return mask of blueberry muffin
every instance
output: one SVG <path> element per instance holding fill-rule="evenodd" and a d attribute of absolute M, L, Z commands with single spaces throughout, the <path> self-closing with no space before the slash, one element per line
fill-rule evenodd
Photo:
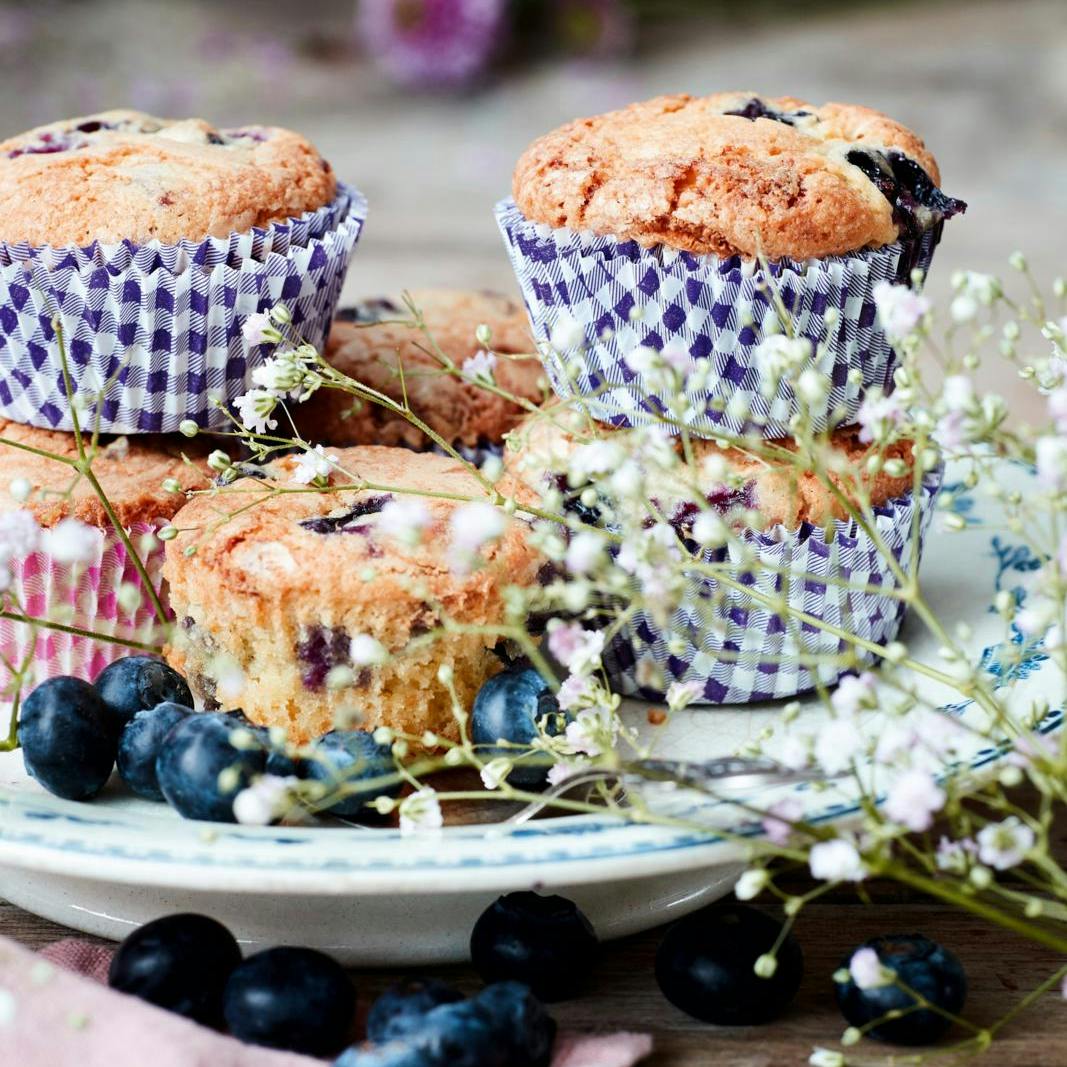
<path fill-rule="evenodd" d="M 94 637 L 0 618 L 0 663 L 28 665 L 22 692 L 47 678 L 62 674 L 92 680 L 107 664 L 131 651 L 109 637 L 156 647 L 163 644 L 167 628 L 128 547 L 117 534 L 95 490 L 67 464 L 50 456 L 72 459 L 78 457 L 75 435 L 40 429 L 0 420 L 0 576 L 4 581 L 5 607 L 46 623 L 59 623 L 100 636 Z M 167 600 L 161 576 L 164 549 L 155 534 L 185 503 L 185 491 L 210 485 L 203 454 L 195 442 L 156 436 L 142 439 L 101 438 L 91 465 L 117 520 L 126 531 L 166 616 Z M 13 699 L 15 683 L 6 668 L 0 668 L 0 703 Z"/>
<path fill-rule="evenodd" d="M 41 126 L 0 143 L 0 241 L 57 246 L 159 241 L 163 243 L 243 232 L 323 206 L 335 196 L 336 180 L 331 167 L 305 138 L 291 131 L 262 125 L 220 130 L 201 119 L 163 120 L 136 111 L 116 110 Z"/>
<path fill-rule="evenodd" d="M 891 385 L 896 357 L 876 310 L 879 284 L 917 284 L 926 276 L 945 221 L 967 206 L 941 193 L 937 163 L 916 134 L 878 112 L 854 105 L 811 105 L 797 99 L 723 93 L 701 98 L 670 95 L 565 125 L 532 143 L 514 169 L 513 196 L 498 204 L 497 215 L 552 386 L 561 397 L 582 400 L 593 419 L 624 427 L 659 422 L 704 437 L 757 434 L 765 438 L 784 437 L 801 414 L 819 431 L 854 422 L 867 390 Z M 765 341 L 784 332 L 805 346 L 794 373 L 775 378 L 766 369 Z M 678 370 L 677 378 L 653 380 L 642 368 L 641 348 L 653 349 Z M 819 402 L 797 398 L 793 384 L 805 369 L 827 382 Z"/>
<path fill-rule="evenodd" d="M 698 98 L 685 95 L 663 96 L 606 114 L 569 123 L 535 141 L 521 157 L 514 172 L 513 195 L 518 208 L 533 222 L 631 239 L 644 246 L 664 245 L 698 254 L 797 259 L 819 258 L 888 244 L 926 230 L 963 209 L 961 203 L 940 193 L 938 165 L 916 133 L 869 107 L 841 104 L 813 105 L 792 97 L 764 98 L 746 92 L 717 94 Z"/>
<path fill-rule="evenodd" d="M 429 336 L 412 323 L 412 315 L 400 301 L 372 299 L 338 314 L 324 356 L 336 369 L 401 403 L 405 395 L 414 413 L 447 442 L 472 448 L 498 443 L 525 415 L 524 408 L 473 381 L 461 380 L 442 370 L 434 345 L 460 368 L 469 360 L 490 364 L 493 381 L 508 394 L 537 404 L 542 398 L 543 369 L 532 353 L 534 344 L 521 306 L 502 295 L 477 291 L 427 290 L 409 294 L 424 320 Z M 417 449 L 429 447 L 430 440 L 408 420 L 371 401 L 353 405 L 353 396 L 335 389 L 322 389 L 307 402 L 292 409 L 297 426 L 307 439 L 334 445 L 400 445 Z M 489 357 L 475 335 L 480 324 L 490 327 Z"/>
<path fill-rule="evenodd" d="M 899 475 L 865 473 L 869 450 L 852 426 L 831 435 L 833 482 L 844 496 L 855 500 L 860 483 L 871 500 L 862 523 L 851 519 L 835 494 L 811 474 L 799 472 L 778 453 L 795 449 L 793 440 L 765 442 L 766 459 L 737 448 L 720 449 L 711 442 L 694 442 L 693 464 L 667 469 L 660 465 L 645 472 L 655 487 L 650 494 L 663 520 L 656 530 L 678 535 L 669 539 L 651 534 L 647 545 L 632 545 L 631 560 L 623 566 L 646 599 L 611 634 L 602 661 L 615 692 L 661 702 L 673 683 L 687 683 L 697 704 L 741 704 L 791 697 L 837 680 L 843 672 L 874 660 L 869 648 L 895 639 L 906 607 L 897 594 L 899 576 L 886 557 L 889 552 L 906 572 L 918 563 L 940 481 L 940 471 L 923 476 L 916 492 L 911 442 L 902 442 L 886 450 L 885 457 L 904 461 Z M 564 473 L 582 464 L 574 450 L 592 442 L 597 449 L 611 441 L 611 431 L 571 438 L 565 420 L 551 428 L 544 419 L 518 432 L 524 447 L 508 454 L 511 472 L 539 497 L 547 490 L 585 524 L 613 526 L 613 505 L 606 479 L 592 478 L 596 500 Z M 707 513 L 692 501 L 694 484 L 735 537 L 727 537 L 697 517 Z M 597 608 L 581 620 L 587 628 L 603 624 Z M 870 644 L 858 649 L 839 635 L 843 632 Z"/>
<path fill-rule="evenodd" d="M 793 438 L 765 440 L 766 454 L 755 455 L 752 451 L 699 439 L 691 441 L 692 463 L 677 471 L 678 484 L 672 487 L 664 474 L 656 502 L 680 529 L 691 525 L 697 510 L 689 502 L 676 509 L 670 500 L 691 497 L 689 486 L 697 485 L 705 494 L 710 505 L 741 527 L 757 516 L 759 530 L 780 525 L 791 530 L 805 524 L 824 526 L 847 515 L 844 505 L 814 473 L 798 471 L 784 453 L 795 453 L 797 445 Z M 506 453 L 508 469 L 528 487 L 560 486 L 559 476 L 567 470 L 570 457 L 577 448 L 594 441 L 609 441 L 616 431 L 601 425 L 590 435 L 587 422 L 573 412 L 560 410 L 551 418 L 533 417 L 512 435 L 513 448 Z M 827 441 L 837 457 L 838 470 L 830 479 L 846 498 L 853 497 L 856 474 L 860 474 L 873 506 L 879 506 L 910 491 L 913 484 L 911 442 L 895 442 L 884 451 L 884 458 L 904 460 L 905 472 L 892 477 L 883 469 L 872 475 L 863 469 L 872 447 L 862 442 L 857 425 L 834 430 Z M 577 438 L 566 432 L 567 423 L 587 427 Z M 707 460 L 711 458 L 721 460 L 712 476 Z M 783 455 L 777 462 L 773 457 L 774 451 Z M 575 493 L 571 502 L 580 508 Z"/>
<path fill-rule="evenodd" d="M 424 491 L 486 501 L 481 485 L 456 461 L 436 454 L 381 447 L 358 447 L 335 452 L 339 468 L 331 475 L 332 491 L 275 494 L 273 485 L 291 486 L 298 460 L 290 456 L 267 467 L 265 477 L 240 480 L 221 492 L 192 500 L 173 520 L 182 533 L 167 545 L 166 575 L 179 624 L 167 656 L 206 707 L 221 702 L 242 708 L 256 723 L 285 728 L 292 739 L 302 742 L 353 720 L 367 728 L 385 725 L 420 736 L 427 729 L 451 738 L 457 735 L 452 696 L 438 673 L 448 668 L 459 703 L 467 709 L 484 680 L 499 669 L 493 633 L 434 632 L 446 622 L 489 628 L 504 621 L 503 587 L 534 582 L 538 565 L 521 522 L 511 521 L 500 539 L 484 549 L 480 566 L 458 569 L 450 552 L 458 500 L 418 496 Z M 415 545 L 393 536 L 396 503 L 422 509 L 422 534 Z M 343 488 L 353 476 L 380 489 Z"/>

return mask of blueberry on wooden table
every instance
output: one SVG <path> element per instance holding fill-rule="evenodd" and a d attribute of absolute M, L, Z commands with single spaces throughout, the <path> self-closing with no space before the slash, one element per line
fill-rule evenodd
<path fill-rule="evenodd" d="M 151 709 L 140 711 L 125 725 L 119 740 L 117 766 L 121 778 L 134 794 L 148 800 L 161 801 L 165 799 L 156 775 L 156 762 L 165 738 L 176 725 L 194 713 L 191 707 L 167 701 Z"/>
<path fill-rule="evenodd" d="M 848 981 L 836 983 L 836 997 L 842 1013 L 852 1026 L 864 1028 L 865 1035 L 891 1043 L 916 1046 L 934 1043 L 952 1026 L 951 1019 L 930 1008 L 916 1008 L 916 994 L 949 1015 L 958 1016 L 965 1003 L 967 988 L 966 975 L 959 960 L 953 953 L 922 935 L 896 934 L 873 938 L 857 948 L 842 962 L 842 969 L 850 971 Z M 885 982 L 863 976 L 857 955 L 865 950 L 872 950 L 884 971 Z M 887 1013 L 902 1013 L 898 1017 L 885 1019 Z M 868 953 L 866 962 L 876 963 Z"/>
<path fill-rule="evenodd" d="M 779 922 L 755 909 L 739 905 L 722 905 L 706 909 L 684 918 L 668 930 L 657 952 L 655 971 L 660 990 L 671 1003 L 694 1018 L 720 1025 L 756 1025 L 771 1021 L 785 1010 L 798 990 L 803 972 L 803 954 L 793 935 L 787 935 L 776 951 L 777 966 L 768 978 L 756 974 L 756 961 L 772 951 L 782 931 Z"/>
<path fill-rule="evenodd" d="M 80 801 L 91 799 L 104 787 L 114 768 L 122 722 L 107 708 L 94 687 L 87 682 L 73 677 L 56 677 L 43 682 L 24 701 L 21 708 L 18 735 L 27 772 L 51 793 L 66 799 Z"/>
<path fill-rule="evenodd" d="M 375 1000 L 368 1013 L 366 1023 L 366 1034 L 369 1041 L 380 1044 L 402 1035 L 420 1018 L 433 1008 L 445 1003 L 452 1003 L 465 999 L 458 989 L 436 978 L 405 978 L 388 988 Z"/>
<path fill-rule="evenodd" d="M 355 1013 L 355 991 L 344 969 L 329 956 L 309 948 L 279 947 L 260 952 L 244 961 L 230 975 L 223 994 L 223 1012 L 228 1029 L 233 1036 L 247 1043 L 322 1057 L 336 1054 L 349 1040 Z"/>
<path fill-rule="evenodd" d="M 473 965 L 486 983 L 512 980 L 529 986 L 537 997 L 549 1001 L 564 999 L 575 993 L 591 971 L 598 954 L 599 942 L 588 919 L 572 901 L 557 895 L 544 896 L 531 892 L 515 892 L 500 897 L 480 916 L 472 932 L 470 946 Z"/>
<path fill-rule="evenodd" d="M 264 772 L 266 761 L 265 747 L 255 746 L 239 750 L 232 743 L 234 732 L 246 728 L 225 713 L 200 713 L 189 716 L 171 729 L 157 759 L 156 769 L 159 786 L 167 802 L 185 818 L 219 822 L 236 822 L 232 804 L 238 792 L 252 784 L 254 778 Z"/>
<path fill-rule="evenodd" d="M 94 685 L 104 703 L 124 723 L 132 719 L 136 713 L 169 701 L 189 707 L 193 706 L 193 698 L 185 679 L 166 663 L 151 656 L 130 656 L 115 661 L 104 668 L 94 681 Z"/>
<path fill-rule="evenodd" d="M 531 667 L 507 670 L 492 677 L 482 686 L 473 703 L 470 722 L 471 738 L 483 758 L 502 756 L 516 761 L 507 779 L 515 787 L 530 789 L 542 788 L 546 783 L 550 764 L 543 758 L 538 762 L 536 754 L 524 762 L 522 749 L 529 747 L 538 737 L 541 723 L 549 734 L 559 733 L 562 716 L 554 692 L 539 672 Z"/>
<path fill-rule="evenodd" d="M 108 984 L 113 988 L 208 1026 L 217 1027 L 222 1023 L 223 991 L 230 975 L 240 962 L 241 954 L 234 936 L 221 924 L 205 915 L 179 914 L 161 918 L 146 924 L 129 935 L 119 947 L 110 965 Z"/>

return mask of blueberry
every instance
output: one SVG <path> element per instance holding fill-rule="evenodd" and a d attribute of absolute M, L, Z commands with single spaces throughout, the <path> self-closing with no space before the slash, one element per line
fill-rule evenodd
<path fill-rule="evenodd" d="M 323 782 L 330 790 L 342 784 L 347 788 L 363 780 L 377 779 L 397 773 L 390 746 L 377 744 L 371 733 L 359 730 L 334 730 L 322 736 L 315 742 L 313 756 L 307 760 L 307 779 Z M 336 815 L 353 818 L 367 814 L 366 805 L 379 795 L 396 796 L 402 784 L 396 781 L 388 785 L 378 785 L 349 792 L 325 809 Z"/>
<path fill-rule="evenodd" d="M 329 956 L 309 948 L 279 947 L 261 952 L 244 961 L 231 974 L 225 988 L 223 1002 L 224 1016 L 231 1035 L 247 1043 L 323 1057 L 335 1054 L 348 1042 L 355 1014 L 355 991 L 344 969 Z"/>
<path fill-rule="evenodd" d="M 194 704 L 187 682 L 172 668 L 161 660 L 147 656 L 132 656 L 117 660 L 106 667 L 96 678 L 94 684 L 104 703 L 123 723 L 131 720 L 138 711 L 149 709 L 168 701 L 190 707 Z"/>
<path fill-rule="evenodd" d="M 266 751 L 259 747 L 240 751 L 231 744 L 231 735 L 242 726 L 223 713 L 200 713 L 188 717 L 172 728 L 158 756 L 156 768 L 159 785 L 167 802 L 185 818 L 221 822 L 234 822 L 233 801 L 237 793 L 251 784 L 255 776 L 265 771 Z M 232 768 L 236 772 L 233 782 L 220 782 L 220 773 Z"/>
<path fill-rule="evenodd" d="M 777 969 L 769 979 L 758 976 L 754 969 L 758 957 L 770 952 L 781 934 L 781 924 L 761 912 L 741 905 L 726 905 L 705 909 L 681 920 L 667 932 L 657 952 L 655 971 L 660 990 L 671 1003 L 694 1018 L 720 1025 L 758 1025 L 778 1017 L 795 996 L 803 973 L 803 953 L 792 935 L 787 936 L 777 950 Z"/>
<path fill-rule="evenodd" d="M 507 1043 L 507 1062 L 510 1067 L 548 1067 L 556 1032 L 556 1023 L 526 984 L 507 980 L 487 986 L 474 999 L 490 1018 L 499 1037 Z"/>
<path fill-rule="evenodd" d="M 241 954 L 234 936 L 220 923 L 206 916 L 194 914 L 177 914 L 149 922 L 132 933 L 120 945 L 110 964 L 108 983 L 113 988 L 208 1026 L 221 1026 L 223 990 L 230 975 L 241 961 Z"/>
<path fill-rule="evenodd" d="M 456 1002 L 464 999 L 462 994 L 448 983 L 432 978 L 409 978 L 392 985 L 381 994 L 371 1007 L 366 1020 L 366 1033 L 369 1041 L 380 1044 L 402 1036 L 420 1017 L 441 1004 Z"/>
<path fill-rule="evenodd" d="M 42 683 L 27 698 L 21 708 L 18 733 L 26 771 L 51 793 L 69 800 L 87 800 L 98 794 L 109 778 L 114 767 L 118 745 L 120 724 L 109 711 L 91 684 L 73 677 L 55 677 Z"/>
<path fill-rule="evenodd" d="M 265 768 L 267 774 L 279 777 L 295 777 L 301 779 L 308 777 L 309 763 L 304 757 L 292 756 L 282 750 L 272 749 L 267 756 Z"/>
<path fill-rule="evenodd" d="M 482 687 L 476 697 L 472 709 L 470 726 L 472 739 L 484 757 L 505 756 L 517 761 L 507 780 L 519 788 L 539 788 L 545 785 L 550 764 L 544 754 L 535 752 L 523 759 L 523 748 L 528 748 L 539 735 L 538 724 L 542 723 L 549 734 L 555 735 L 561 731 L 564 718 L 552 689 L 537 671 L 531 667 L 505 671 L 490 678 Z M 502 740 L 519 748 L 499 746 Z"/>
<path fill-rule="evenodd" d="M 154 708 L 138 712 L 124 727 L 119 741 L 117 763 L 120 776 L 133 793 L 145 799 L 163 801 L 164 797 L 160 788 L 156 772 L 156 761 L 164 739 L 175 725 L 193 713 L 192 708 L 171 702 L 163 702 Z"/>
<path fill-rule="evenodd" d="M 334 1067 L 505 1067 L 512 1067 L 506 1042 L 500 1036 L 489 1017 L 476 1001 L 462 1001 L 440 1005 L 420 1017 L 418 1027 L 408 1032 L 404 1038 L 376 1046 L 349 1049 L 336 1062 Z"/>
<path fill-rule="evenodd" d="M 573 902 L 559 896 L 544 896 L 531 892 L 515 892 L 499 897 L 479 918 L 472 932 L 470 946 L 473 965 L 486 983 L 513 980 L 527 984 L 537 996 L 545 1000 L 557 1000 L 573 995 L 591 970 L 598 952 L 598 940 L 589 921 Z"/>
<path fill-rule="evenodd" d="M 921 935 L 899 934 L 873 938 L 859 947 L 874 949 L 884 968 L 898 976 L 899 981 L 942 1010 L 952 1015 L 960 1015 L 966 998 L 967 986 L 965 973 L 957 957 L 945 948 Z M 883 1021 L 864 1031 L 868 1036 L 892 1043 L 906 1045 L 925 1045 L 937 1041 L 950 1027 L 952 1021 L 929 1009 L 914 1010 L 915 998 L 895 983 L 862 989 L 851 979 L 835 985 L 837 1000 L 842 1013 L 852 1026 L 863 1027 L 893 1011 L 904 1012 L 900 1017 Z M 855 951 L 842 962 L 842 968 L 847 968 Z"/>

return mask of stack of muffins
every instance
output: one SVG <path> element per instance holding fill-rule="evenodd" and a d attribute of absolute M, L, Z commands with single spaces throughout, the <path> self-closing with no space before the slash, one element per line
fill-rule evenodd
<path fill-rule="evenodd" d="M 847 467 L 860 472 L 867 450 L 854 423 L 869 389 L 891 390 L 896 356 L 876 315 L 875 288 L 880 281 L 907 284 L 926 274 L 945 220 L 966 207 L 940 193 L 937 164 L 915 133 L 869 108 L 731 93 L 699 98 L 672 95 L 566 125 L 532 143 L 517 164 L 512 197 L 498 205 L 497 215 L 554 388 L 610 428 L 658 423 L 679 430 L 678 407 L 634 357 L 641 346 L 680 357 L 689 370 L 683 425 L 695 437 L 755 436 L 788 449 L 791 420 L 802 414 L 816 431 L 825 431 Z M 907 566 L 916 560 L 938 485 L 937 473 L 925 477 L 914 495 L 912 474 L 868 480 L 878 539 L 848 518 L 813 478 L 796 480 L 791 467 L 758 469 L 744 452 L 732 448 L 720 456 L 742 485 L 739 496 L 707 484 L 708 502 L 730 516 L 755 510 L 764 525 L 743 531 L 742 544 L 707 553 L 707 562 L 735 564 L 736 590 L 706 576 L 690 576 L 684 602 L 667 627 L 643 613 L 614 641 L 604 662 L 621 691 L 659 700 L 673 681 L 689 683 L 698 703 L 731 703 L 790 696 L 836 680 L 849 663 L 847 635 L 880 644 L 896 637 L 904 605 L 890 594 L 898 584 L 877 540 Z M 808 367 L 826 383 L 821 404 L 797 397 L 790 374 L 769 383 L 760 345 L 784 328 L 783 317 L 809 350 Z M 515 467 L 531 485 L 544 478 L 519 451 Z M 779 609 L 783 599 L 806 619 L 788 618 Z M 910 446 L 898 458 L 913 466 Z"/>
<path fill-rule="evenodd" d="M 294 326 L 315 345 L 325 339 L 366 210 L 360 193 L 337 182 L 330 165 L 299 134 L 267 126 L 218 130 L 202 120 L 166 121 L 133 111 L 112 111 L 41 127 L 0 143 L 0 505 L 9 610 L 0 624 L 0 655 L 6 666 L 24 670 L 23 686 L 59 672 L 89 678 L 129 647 L 87 639 L 80 631 L 106 634 L 121 642 L 160 643 L 167 608 L 161 589 L 162 544 L 154 536 L 185 501 L 185 490 L 209 485 L 202 448 L 173 435 L 188 420 L 203 428 L 226 428 L 229 404 L 250 386 L 252 370 L 265 353 L 249 347 L 240 329 L 246 316 L 282 304 L 290 310 Z M 91 466 L 109 503 L 74 469 L 91 431 L 99 434 L 99 451 Z M 32 627 L 16 621 L 20 610 L 60 627 Z"/>

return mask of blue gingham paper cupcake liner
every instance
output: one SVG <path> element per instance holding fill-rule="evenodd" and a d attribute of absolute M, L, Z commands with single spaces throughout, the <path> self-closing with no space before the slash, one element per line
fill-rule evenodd
<path fill-rule="evenodd" d="M 252 370 L 267 356 L 267 348 L 249 346 L 240 330 L 246 316 L 282 304 L 290 311 L 294 330 L 319 349 L 325 342 L 347 269 L 364 221 L 361 213 L 347 216 L 320 237 L 282 253 L 213 264 L 190 263 L 176 271 L 141 265 L 136 255 L 124 265 L 80 267 L 69 260 L 50 268 L 42 258 L 0 266 L 0 416 L 45 428 L 71 430 L 73 423 L 53 319 L 63 323 L 72 391 L 87 408 L 80 422 L 110 433 L 173 432 L 188 418 L 203 428 L 219 429 L 231 426 L 225 408 L 252 386 Z"/>
<path fill-rule="evenodd" d="M 39 260 L 50 270 L 105 268 L 111 270 L 128 270 L 131 266 L 144 273 L 160 269 L 179 274 L 193 267 L 211 268 L 221 264 L 237 267 L 245 260 L 263 260 L 270 254 L 286 255 L 293 248 L 303 247 L 337 229 L 345 220 L 366 218 L 367 204 L 362 194 L 353 187 L 339 183 L 335 197 L 327 204 L 298 216 L 223 237 L 207 237 L 197 240 L 184 239 L 174 244 L 152 242 L 142 245 L 127 241 L 111 244 L 93 243 L 84 247 L 34 246 L 24 242 L 14 244 L 0 240 L 0 267 Z"/>
<path fill-rule="evenodd" d="M 729 589 L 707 576 L 690 576 L 682 603 L 666 633 L 646 615 L 639 616 L 605 649 L 604 666 L 617 692 L 660 702 L 672 682 L 694 683 L 701 688 L 695 704 L 739 704 L 793 697 L 836 681 L 847 669 L 830 664 L 813 665 L 810 658 L 840 656 L 854 646 L 813 623 L 784 618 L 742 591 Z M 805 524 L 793 531 L 780 526 L 766 531 L 748 531 L 742 539 L 756 557 L 755 563 L 743 564 L 742 549 L 737 543 L 707 554 L 706 562 L 739 564 L 731 576 L 760 595 L 786 601 L 792 611 L 804 613 L 853 636 L 881 644 L 896 638 L 904 615 L 905 603 L 879 591 L 896 589 L 896 579 L 874 539 L 853 520 L 835 522 L 828 542 L 821 528 Z M 941 469 L 925 476 L 917 499 L 912 493 L 873 509 L 875 528 L 888 549 L 906 568 L 915 537 L 921 550 L 941 483 Z M 860 650 L 862 660 L 872 662 L 875 656 Z"/>
<path fill-rule="evenodd" d="M 788 310 L 797 334 L 815 345 L 810 365 L 823 375 L 831 388 L 817 411 L 805 405 L 818 430 L 853 421 L 868 388 L 890 386 L 896 359 L 877 318 L 872 290 L 879 281 L 907 283 L 914 268 L 927 272 L 942 229 L 939 225 L 914 242 L 804 262 L 778 261 L 765 270 L 753 261 L 694 254 L 534 223 L 525 217 L 510 198 L 498 203 L 496 213 L 553 389 L 564 399 L 580 397 L 592 418 L 620 427 L 659 422 L 669 399 L 649 391 L 648 378 L 628 366 L 627 359 L 641 345 L 660 351 L 681 345 L 694 361 L 711 361 L 712 369 L 701 388 L 689 392 L 685 424 L 695 436 L 754 433 L 768 439 L 790 435 L 789 419 L 800 407 L 789 380 L 783 378 L 773 399 L 764 397 L 757 348 L 765 337 L 782 331 L 772 289 Z M 829 310 L 837 311 L 836 322 L 828 323 Z"/>

